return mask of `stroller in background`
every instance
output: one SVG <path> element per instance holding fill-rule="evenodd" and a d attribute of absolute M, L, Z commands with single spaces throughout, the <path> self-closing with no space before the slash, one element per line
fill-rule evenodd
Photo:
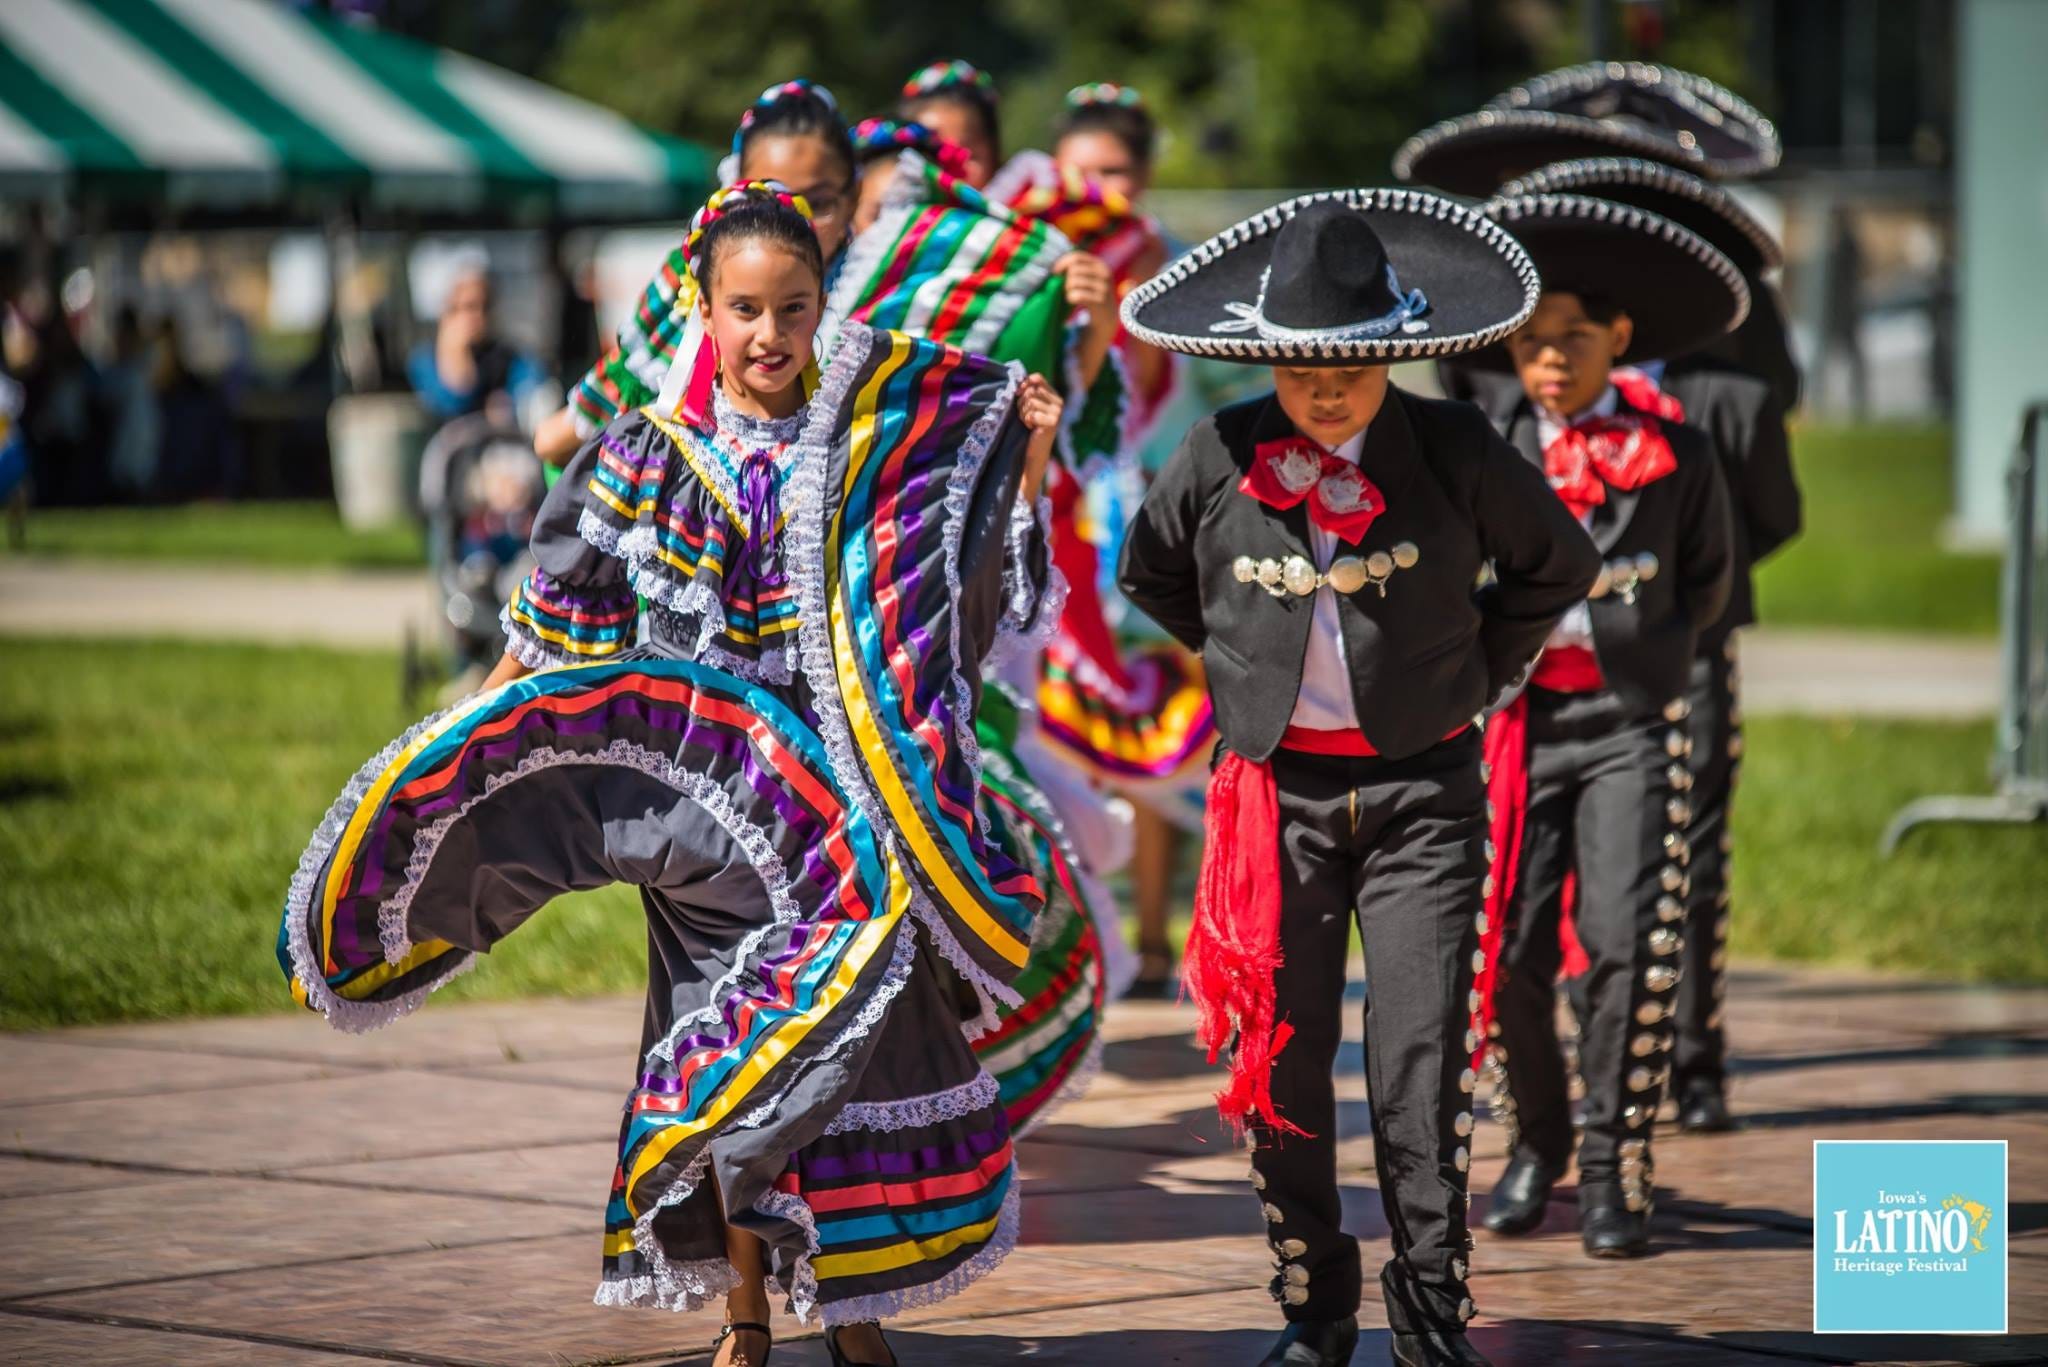
<path fill-rule="evenodd" d="M 506 641 L 499 623 L 501 608 L 532 565 L 528 539 L 546 490 L 542 468 L 525 433 L 479 414 L 454 419 L 439 430 L 423 452 L 420 473 L 420 505 L 427 522 L 430 571 L 440 595 L 447 632 L 443 645 L 451 670 L 435 670 L 417 642 L 407 639 L 404 683 L 409 700 L 428 683 L 454 678 L 454 693 L 472 690 L 503 653 Z"/>

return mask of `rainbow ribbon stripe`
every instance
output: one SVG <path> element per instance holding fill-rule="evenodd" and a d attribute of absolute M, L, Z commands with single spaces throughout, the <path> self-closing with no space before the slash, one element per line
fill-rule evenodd
<path fill-rule="evenodd" d="M 890 201 L 875 224 L 855 242 L 831 294 L 832 307 L 849 319 L 926 338 L 982 355 L 1022 360 L 1035 369 L 1050 371 L 1066 313 L 1059 280 L 1050 271 L 1070 245 L 1045 225 L 1018 218 L 923 158 L 908 158 L 920 171 L 914 181 L 899 168 Z"/>
<path fill-rule="evenodd" d="M 1106 779 L 1171 779 L 1208 752 L 1215 740 L 1213 710 L 1199 662 L 1168 644 L 1135 649 L 1121 662 L 1130 686 L 1119 691 L 1070 639 L 1063 635 L 1054 639 L 1045 658 L 1038 695 L 1042 729 L 1063 751 Z"/>
<path fill-rule="evenodd" d="M 1033 919 L 1045 900 L 1038 882 L 1003 849 L 985 839 L 973 807 L 976 795 L 962 703 L 950 641 L 977 589 L 997 587 L 987 557 L 1000 555 L 1000 535 L 1014 503 L 1023 445 L 1021 428 L 1006 422 L 999 432 L 977 433 L 974 424 L 999 406 L 1015 381 L 1008 370 L 980 357 L 901 334 L 874 332 L 849 392 L 848 440 L 834 452 L 844 462 L 831 481 L 843 496 L 826 538 L 826 615 L 841 708 L 875 789 L 902 843 L 908 869 L 978 967 L 998 983 L 1014 979 L 1028 958 Z M 933 492 L 958 480 L 966 485 L 967 506 L 961 511 L 959 585 L 948 581 L 946 532 L 929 513 Z M 970 672 L 992 643 L 993 611 L 982 624 L 992 639 L 962 642 L 960 652 Z M 970 539 L 978 564 L 965 564 Z"/>

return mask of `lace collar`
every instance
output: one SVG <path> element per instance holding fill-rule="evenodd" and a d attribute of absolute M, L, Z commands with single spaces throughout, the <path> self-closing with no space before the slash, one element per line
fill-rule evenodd
<path fill-rule="evenodd" d="M 716 382 L 713 387 L 715 423 L 718 431 L 744 445 L 755 448 L 780 447 L 795 442 L 801 433 L 808 408 L 807 404 L 788 417 L 775 419 L 758 418 L 741 412 L 732 404 L 722 384 Z"/>

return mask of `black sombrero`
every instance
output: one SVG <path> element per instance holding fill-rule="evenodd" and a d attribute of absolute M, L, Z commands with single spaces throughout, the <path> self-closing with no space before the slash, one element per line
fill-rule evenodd
<path fill-rule="evenodd" d="M 1636 158 L 1609 157 L 1581 159 L 1544 166 L 1499 188 L 1498 199 L 1545 194 L 1586 194 L 1648 210 L 1697 234 L 1723 253 L 1750 279 L 1783 265 L 1782 249 L 1774 235 L 1733 194 L 1690 173 L 1659 163 Z"/>
<path fill-rule="evenodd" d="M 1735 328 L 1748 312 L 1750 295 L 1742 273 L 1728 258 L 1696 234 L 1647 210 L 1587 196 L 1544 194 L 1489 201 L 1482 210 L 1516 236 L 1536 264 L 1545 290 L 1597 295 L 1628 313 L 1635 329 L 1629 350 L 1617 359 L 1625 363 L 1674 359 L 1706 347 Z M 1493 346 L 1471 359 L 1476 367 L 1504 370 L 1509 364 L 1505 346 Z"/>
<path fill-rule="evenodd" d="M 1679 167 L 1713 179 L 1742 178 L 1775 168 L 1782 154 L 1778 134 L 1768 118 L 1727 89 L 1701 76 L 1651 64 L 1608 62 L 1569 67 L 1536 77 L 1504 92 L 1475 113 L 1439 123 L 1410 138 L 1396 153 L 1392 167 L 1398 178 L 1475 196 L 1492 194 L 1503 183 L 1551 162 L 1615 154 L 1641 157 Z"/>
<path fill-rule="evenodd" d="M 1125 296 L 1120 316 L 1134 339 L 1175 352 L 1254 364 L 1344 365 L 1457 355 L 1489 346 L 1525 321 L 1538 300 L 1536 269 L 1513 236 L 1479 212 L 1434 195 L 1408 190 L 1362 189 L 1309 194 L 1266 209 L 1200 244 Z"/>

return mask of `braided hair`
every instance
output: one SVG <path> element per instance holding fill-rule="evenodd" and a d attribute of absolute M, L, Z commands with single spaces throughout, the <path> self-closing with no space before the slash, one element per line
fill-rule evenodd
<path fill-rule="evenodd" d="M 905 121 L 916 122 L 922 112 L 935 105 L 949 105 L 970 111 L 978 120 L 992 149 L 1000 153 L 1001 143 L 998 93 L 992 78 L 985 72 L 962 59 L 935 61 L 916 72 L 903 86 L 897 109 L 898 117 Z"/>
<path fill-rule="evenodd" d="M 876 161 L 894 157 L 903 150 L 915 150 L 946 172 L 956 176 L 964 174 L 968 157 L 967 149 L 940 136 L 921 123 L 878 117 L 864 120 L 854 128 L 852 135 L 856 159 L 863 168 Z"/>
<path fill-rule="evenodd" d="M 1099 131 L 1117 139 L 1140 167 L 1152 166 L 1158 136 L 1155 121 L 1136 88 L 1105 81 L 1076 86 L 1068 92 L 1061 112 L 1054 124 L 1055 144 L 1073 134 Z"/>
<path fill-rule="evenodd" d="M 686 267 L 704 299 L 709 300 L 718 259 L 741 242 L 764 241 L 783 247 L 808 265 L 822 283 L 825 271 L 822 251 L 805 199 L 774 181 L 744 181 L 728 185 L 715 192 L 693 218 L 683 246 Z"/>
<path fill-rule="evenodd" d="M 741 117 L 732 140 L 732 167 L 727 179 L 737 182 L 748 151 L 757 140 L 766 137 L 815 137 L 822 141 L 841 167 L 845 181 L 853 179 L 856 162 L 850 135 L 835 98 L 827 88 L 802 77 L 768 87 Z"/>

